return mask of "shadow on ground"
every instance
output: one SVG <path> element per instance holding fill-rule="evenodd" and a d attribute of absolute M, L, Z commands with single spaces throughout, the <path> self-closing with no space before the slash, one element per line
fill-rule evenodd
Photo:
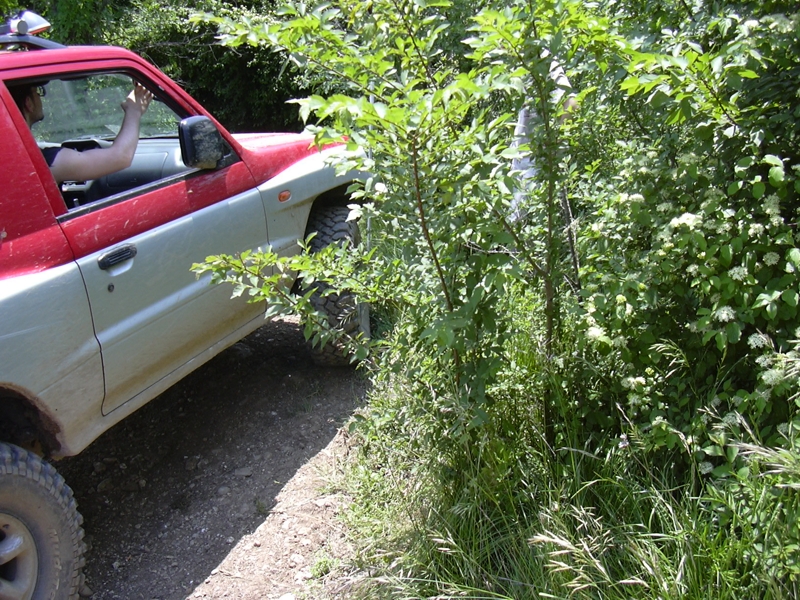
<path fill-rule="evenodd" d="M 275 505 L 275 496 L 309 458 L 325 448 L 364 397 L 364 382 L 354 370 L 314 367 L 297 324 L 289 320 L 270 323 L 212 360 L 101 437 L 79 456 L 60 461 L 58 468 L 74 491 L 90 547 L 87 557 L 86 580 L 94 599 L 183 599 L 204 581 L 239 541 L 256 530 Z"/>

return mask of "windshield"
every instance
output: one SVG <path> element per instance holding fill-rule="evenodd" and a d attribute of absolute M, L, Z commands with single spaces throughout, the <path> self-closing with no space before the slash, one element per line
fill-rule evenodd
<path fill-rule="evenodd" d="M 42 99 L 44 120 L 33 127 L 33 132 L 39 142 L 58 144 L 68 140 L 92 138 L 114 138 L 119 130 L 124 116 L 120 105 L 133 88 L 135 82 L 128 74 L 110 73 L 50 80 L 44 87 L 45 95 Z M 177 137 L 179 117 L 174 111 L 161 102 L 153 102 L 141 121 L 140 138 L 155 137 Z"/>

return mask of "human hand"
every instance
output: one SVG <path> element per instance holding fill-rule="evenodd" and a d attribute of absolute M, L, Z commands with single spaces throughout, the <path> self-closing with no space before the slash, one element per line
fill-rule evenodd
<path fill-rule="evenodd" d="M 134 88 L 122 103 L 121 108 L 127 113 L 132 110 L 136 112 L 136 114 L 143 115 L 147 110 L 153 98 L 153 94 L 140 84 L 136 83 Z"/>

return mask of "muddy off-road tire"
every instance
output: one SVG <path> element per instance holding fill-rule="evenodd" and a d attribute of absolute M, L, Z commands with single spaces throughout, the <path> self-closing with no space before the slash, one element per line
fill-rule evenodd
<path fill-rule="evenodd" d="M 0 443 L 0 598 L 43 600 L 72 600 L 79 597 L 85 548 L 81 517 L 77 510 L 72 491 L 52 466 L 35 455 L 13 445 Z"/>
<path fill-rule="evenodd" d="M 306 236 L 316 232 L 309 249 L 314 253 L 332 244 L 341 244 L 347 241 L 354 247 L 361 243 L 358 221 L 347 221 L 350 210 L 344 206 L 325 206 L 313 209 L 306 228 Z M 311 300 L 315 308 L 326 315 L 329 323 L 354 337 L 361 333 L 369 338 L 370 332 L 368 304 L 356 303 L 353 295 L 348 293 L 338 294 L 334 293 L 324 294 L 324 284 L 314 283 L 318 291 L 312 295 Z M 310 349 L 315 363 L 322 366 L 345 366 L 351 363 L 351 357 L 347 355 L 341 342 L 333 341 L 321 347 L 317 346 Z"/>

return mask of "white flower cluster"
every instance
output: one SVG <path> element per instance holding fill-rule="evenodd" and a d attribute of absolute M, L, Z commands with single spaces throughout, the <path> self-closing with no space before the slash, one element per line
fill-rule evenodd
<path fill-rule="evenodd" d="M 773 387 L 779 384 L 784 380 L 785 376 L 783 371 L 779 369 L 771 369 L 766 371 L 761 375 L 761 379 L 764 384 L 770 387 Z"/>
<path fill-rule="evenodd" d="M 600 327 L 596 326 L 592 326 L 587 329 L 587 335 L 590 340 L 597 340 L 605 335 L 605 331 Z"/>
<path fill-rule="evenodd" d="M 765 197 L 763 207 L 765 213 L 770 216 L 779 215 L 780 213 L 780 200 L 776 194 L 772 194 Z"/>
<path fill-rule="evenodd" d="M 730 269 L 728 273 L 731 278 L 737 281 L 744 281 L 748 273 L 746 267 L 742 266 L 737 266 Z"/>
<path fill-rule="evenodd" d="M 656 235 L 656 240 L 664 244 L 671 243 L 672 235 L 672 231 L 668 228 L 662 228 Z"/>
<path fill-rule="evenodd" d="M 768 252 L 763 256 L 764 263 L 768 266 L 774 266 L 780 261 L 780 257 L 777 253 L 773 252 Z"/>
<path fill-rule="evenodd" d="M 762 224 L 758 223 L 751 223 L 748 229 L 748 236 L 752 238 L 757 237 L 764 233 L 765 228 Z"/>
<path fill-rule="evenodd" d="M 719 221 L 716 225 L 716 232 L 720 234 L 726 233 L 732 229 L 731 223 L 726 221 Z"/>
<path fill-rule="evenodd" d="M 722 306 L 716 310 L 713 316 L 715 320 L 723 323 L 733 321 L 736 317 L 735 311 L 731 308 L 727 306 Z"/>
<path fill-rule="evenodd" d="M 640 377 L 629 377 L 623 378 L 620 382 L 623 388 L 633 390 L 640 386 L 644 386 L 646 382 L 643 377 L 639 376 Z"/>
<path fill-rule="evenodd" d="M 750 335 L 747 342 L 750 347 L 754 349 L 762 348 L 766 348 L 770 345 L 770 341 L 768 337 L 761 333 L 756 333 L 751 335 Z"/>
<path fill-rule="evenodd" d="M 737 413 L 733 412 L 728 412 L 723 418 L 723 423 L 730 425 L 736 425 L 739 421 L 739 417 Z"/>
<path fill-rule="evenodd" d="M 768 355 L 762 355 L 756 359 L 756 362 L 760 367 L 765 368 L 769 367 L 772 363 L 772 357 Z"/>
<path fill-rule="evenodd" d="M 671 220 L 670 227 L 677 228 L 681 226 L 686 226 L 689 230 L 693 230 L 702 224 L 702 216 L 687 212 L 680 216 Z"/>
<path fill-rule="evenodd" d="M 770 226 L 777 227 L 783 224 L 783 219 L 780 214 L 780 201 L 777 195 L 771 194 L 764 199 L 763 210 L 770 218 Z"/>

